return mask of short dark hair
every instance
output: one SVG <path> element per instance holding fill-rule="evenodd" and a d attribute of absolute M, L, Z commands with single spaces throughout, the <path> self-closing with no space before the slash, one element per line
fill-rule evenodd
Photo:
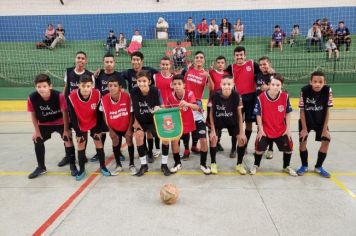
<path fill-rule="evenodd" d="M 199 54 L 203 54 L 204 58 L 205 57 L 205 53 L 202 51 L 199 51 L 195 52 L 194 56 L 198 55 Z"/>
<path fill-rule="evenodd" d="M 131 59 L 135 56 L 141 58 L 139 59 L 144 60 L 144 56 L 142 52 L 138 51 L 134 52 L 131 54 Z"/>
<path fill-rule="evenodd" d="M 172 78 L 172 82 L 176 80 L 180 80 L 183 81 L 184 84 L 184 76 L 180 74 L 176 74 L 178 75 L 174 75 Z"/>
<path fill-rule="evenodd" d="M 215 61 L 222 60 L 223 59 L 226 63 L 226 58 L 223 56 L 222 55 L 218 56 L 215 60 Z"/>
<path fill-rule="evenodd" d="M 103 59 L 107 57 L 111 57 L 114 58 L 114 55 L 110 53 L 106 53 L 103 57 Z"/>
<path fill-rule="evenodd" d="M 160 60 L 160 61 L 165 60 L 171 61 L 170 60 L 170 58 L 166 56 L 163 56 Z"/>
<path fill-rule="evenodd" d="M 280 26 L 279 25 L 275 25 L 274 29 L 275 28 L 280 28 Z"/>
<path fill-rule="evenodd" d="M 147 70 L 142 70 L 136 73 L 136 79 L 143 77 L 149 78 L 148 79 L 150 82 L 151 78 L 151 73 Z"/>
<path fill-rule="evenodd" d="M 225 75 L 221 78 L 224 79 L 233 79 L 233 76 L 228 74 L 226 75 Z"/>
<path fill-rule="evenodd" d="M 121 86 L 119 79 L 116 77 L 109 77 L 108 79 L 108 83 L 112 82 L 116 82 Z"/>
<path fill-rule="evenodd" d="M 49 85 L 51 85 L 51 81 L 48 75 L 44 74 L 40 73 L 42 74 L 39 74 L 35 77 L 34 82 L 36 86 L 39 83 L 45 82 Z"/>
<path fill-rule="evenodd" d="M 268 61 L 269 64 L 272 64 L 271 59 L 267 56 L 263 56 L 259 58 L 258 61 L 259 62 L 264 60 Z"/>
<path fill-rule="evenodd" d="M 274 79 L 279 80 L 283 86 L 284 82 L 285 79 L 283 75 L 276 73 L 275 73 L 271 76 L 271 80 Z"/>
<path fill-rule="evenodd" d="M 83 54 L 86 58 L 87 56 L 87 54 L 83 51 L 77 51 L 75 55 L 77 56 L 79 54 Z"/>
<path fill-rule="evenodd" d="M 240 52 L 243 51 L 245 54 L 246 50 L 245 47 L 241 46 L 236 46 L 238 47 L 235 47 L 234 51 L 234 55 L 236 52 Z"/>
<path fill-rule="evenodd" d="M 343 23 L 344 25 L 344 21 L 339 21 L 338 24 Z"/>
<path fill-rule="evenodd" d="M 80 76 L 79 79 L 79 83 L 89 83 L 87 82 L 93 83 L 93 81 L 91 75 L 85 74 L 84 74 Z"/>
<path fill-rule="evenodd" d="M 312 80 L 314 76 L 320 76 L 326 78 L 325 73 L 321 71 L 316 71 L 312 72 L 310 79 L 311 80 Z"/>
<path fill-rule="evenodd" d="M 292 28 L 298 27 L 299 29 L 299 25 L 297 24 L 296 24 L 292 26 L 294 27 Z"/>

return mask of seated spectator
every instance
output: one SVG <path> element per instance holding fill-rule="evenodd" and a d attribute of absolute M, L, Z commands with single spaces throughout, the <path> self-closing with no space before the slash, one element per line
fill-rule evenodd
<path fill-rule="evenodd" d="M 110 30 L 109 33 L 108 37 L 107 37 L 105 46 L 106 48 L 106 53 L 110 53 L 111 54 L 115 47 L 117 39 L 113 30 Z"/>
<path fill-rule="evenodd" d="M 174 69 L 176 70 L 182 67 L 183 67 L 184 64 L 187 51 L 184 47 L 181 46 L 181 42 L 179 41 L 177 41 L 177 47 L 175 47 L 172 51 L 173 57 Z"/>
<path fill-rule="evenodd" d="M 231 45 L 232 41 L 232 36 L 231 29 L 232 27 L 230 22 L 228 22 L 227 18 L 223 18 L 219 27 L 219 29 L 221 32 L 220 45 Z"/>
<path fill-rule="evenodd" d="M 234 35 L 235 41 L 237 45 L 242 42 L 244 30 L 244 26 L 241 22 L 241 20 L 242 19 L 238 18 L 235 25 L 234 26 Z"/>
<path fill-rule="evenodd" d="M 316 19 L 315 22 L 316 25 L 320 28 L 321 28 L 321 20 L 320 19 Z"/>
<path fill-rule="evenodd" d="M 312 27 L 308 30 L 307 37 L 307 51 L 310 52 L 311 45 L 314 44 L 318 45 L 320 52 L 322 49 L 322 44 L 321 46 L 322 39 L 321 32 L 319 27 L 317 23 L 314 23 Z"/>
<path fill-rule="evenodd" d="M 203 38 L 206 41 L 208 41 L 208 37 L 207 37 L 209 30 L 209 26 L 208 28 L 207 22 L 205 18 L 203 18 L 200 24 L 199 23 L 197 27 L 198 37 L 198 44 L 200 43 Z"/>
<path fill-rule="evenodd" d="M 129 46 L 126 51 L 130 55 L 135 52 L 140 51 L 138 50 L 142 47 L 142 43 L 143 39 L 138 30 L 135 30 L 135 31 L 134 35 L 133 35 Z"/>
<path fill-rule="evenodd" d="M 274 28 L 274 32 L 273 32 L 271 41 L 270 46 L 270 51 L 272 52 L 274 46 L 277 45 L 280 49 L 280 51 L 283 51 L 283 42 L 285 35 L 285 34 L 281 29 L 279 25 L 276 25 Z"/>
<path fill-rule="evenodd" d="M 56 36 L 56 32 L 52 24 L 48 24 L 47 28 L 45 32 L 45 37 L 43 41 L 41 42 L 36 43 L 37 50 L 38 49 L 49 48 L 52 43 L 54 40 Z"/>
<path fill-rule="evenodd" d="M 117 39 L 115 47 L 116 51 L 116 56 L 119 56 L 120 54 L 120 49 L 121 49 L 125 50 L 127 45 L 127 41 L 124 35 L 124 33 L 120 33 L 118 38 Z"/>
<path fill-rule="evenodd" d="M 323 20 L 321 22 L 321 26 L 320 28 L 322 36 L 323 42 L 326 42 L 331 36 L 332 38 L 334 34 L 333 29 L 330 23 L 327 18 L 323 18 Z"/>
<path fill-rule="evenodd" d="M 336 57 L 336 58 L 339 62 L 339 51 L 335 43 L 334 43 L 332 38 L 329 38 L 325 46 L 326 50 L 328 53 L 328 60 L 330 61 L 332 58 L 332 54 L 334 53 Z"/>
<path fill-rule="evenodd" d="M 291 47 L 297 43 L 297 39 L 300 34 L 300 32 L 299 25 L 295 24 L 294 26 L 293 24 L 293 29 L 292 29 L 289 41 L 289 43 Z"/>
<path fill-rule="evenodd" d="M 169 25 L 167 21 L 162 17 L 159 17 L 158 21 L 157 22 L 156 27 L 157 39 L 168 39 L 168 31 Z"/>
<path fill-rule="evenodd" d="M 64 34 L 65 34 L 65 30 L 63 28 L 61 24 L 58 24 L 56 30 L 56 36 L 49 48 L 49 49 L 53 49 L 55 48 L 57 44 L 61 44 L 64 43 L 65 39 Z"/>
<path fill-rule="evenodd" d="M 192 43 L 192 45 L 193 45 L 195 38 L 195 23 L 194 25 L 192 17 L 189 17 L 187 22 L 184 27 L 186 37 L 186 41 L 188 41 Z"/>
<path fill-rule="evenodd" d="M 216 23 L 216 19 L 212 19 L 211 22 L 211 24 L 209 26 L 209 34 L 210 42 L 210 46 L 214 46 L 217 45 L 218 41 L 218 37 L 219 27 Z"/>
<path fill-rule="evenodd" d="M 338 25 L 338 27 L 335 31 L 335 42 L 338 49 L 339 51 L 340 49 L 340 45 L 342 44 L 346 44 L 346 51 L 349 51 L 349 48 L 351 44 L 351 40 L 350 33 L 348 27 L 346 27 L 344 21 L 340 21 Z"/>

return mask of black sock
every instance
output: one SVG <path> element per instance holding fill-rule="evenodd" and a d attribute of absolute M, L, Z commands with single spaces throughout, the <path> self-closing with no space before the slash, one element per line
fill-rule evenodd
<path fill-rule="evenodd" d="M 173 156 L 175 162 L 175 166 L 178 166 L 176 165 L 181 164 L 181 162 L 179 152 L 178 153 L 174 153 Z"/>
<path fill-rule="evenodd" d="M 200 151 L 200 164 L 205 167 L 206 167 L 207 156 L 207 152 Z"/>
<path fill-rule="evenodd" d="M 237 143 L 237 139 L 235 135 L 234 134 L 231 138 L 231 152 L 235 152 L 236 150 Z"/>
<path fill-rule="evenodd" d="M 269 143 L 269 148 L 268 149 L 269 151 L 273 151 L 273 142 L 271 139 Z"/>
<path fill-rule="evenodd" d="M 285 168 L 289 166 L 290 165 L 291 155 L 293 154 L 289 153 L 285 153 L 284 151 L 283 156 L 283 168 Z"/>
<path fill-rule="evenodd" d="M 121 155 L 120 150 L 121 145 L 116 145 L 118 146 L 113 146 L 113 151 L 116 162 L 116 163 L 118 166 L 122 166 L 120 158 Z"/>
<path fill-rule="evenodd" d="M 43 142 L 42 141 L 38 141 L 40 142 L 35 143 L 35 152 L 38 165 L 38 167 L 43 168 L 41 169 L 46 169 L 45 164 L 45 147 Z"/>
<path fill-rule="evenodd" d="M 153 139 L 147 139 L 148 147 L 148 153 L 151 154 L 152 154 L 153 146 Z"/>
<path fill-rule="evenodd" d="M 105 158 L 104 149 L 102 148 L 96 148 L 97 155 L 99 160 L 100 166 L 100 168 L 104 169 L 105 167 L 106 169 L 105 162 Z"/>
<path fill-rule="evenodd" d="M 327 153 L 324 153 L 319 151 L 318 154 L 318 158 L 316 163 L 315 168 L 319 168 L 322 167 L 324 160 L 326 159 Z"/>
<path fill-rule="evenodd" d="M 247 147 L 248 143 L 252 133 L 252 130 L 245 130 L 245 134 L 247 138 L 247 142 L 245 146 Z"/>
<path fill-rule="evenodd" d="M 187 134 L 183 136 L 183 142 L 184 148 L 185 150 L 189 150 L 189 146 L 190 136 L 191 135 Z"/>
<path fill-rule="evenodd" d="M 192 137 L 192 147 L 196 147 L 199 140 L 198 138 L 194 137 Z"/>
<path fill-rule="evenodd" d="M 134 165 L 134 146 L 132 145 L 133 146 L 128 146 L 128 150 L 129 156 L 130 161 L 128 162 L 130 162 L 129 165 Z"/>
<path fill-rule="evenodd" d="M 215 147 L 210 147 L 210 153 L 211 159 L 211 163 L 216 163 L 216 154 L 217 148 Z"/>
<path fill-rule="evenodd" d="M 69 158 L 69 162 L 71 165 L 75 164 L 75 150 L 74 146 L 70 147 L 65 147 L 65 149 L 66 157 Z"/>
<path fill-rule="evenodd" d="M 254 156 L 255 158 L 254 165 L 255 165 L 259 167 L 262 159 L 262 154 L 256 154 L 255 152 Z"/>
<path fill-rule="evenodd" d="M 164 156 L 168 156 L 169 152 L 169 145 L 162 144 L 162 155 Z"/>
<path fill-rule="evenodd" d="M 160 139 L 157 137 L 155 137 L 154 140 L 155 144 L 155 148 L 158 149 L 160 149 Z"/>
<path fill-rule="evenodd" d="M 85 149 L 83 150 L 78 150 L 78 159 L 79 167 L 80 169 L 78 174 L 80 174 L 84 172 L 85 170 L 85 157 L 86 159 L 85 153 Z"/>
<path fill-rule="evenodd" d="M 146 149 L 145 145 L 140 145 L 142 146 L 137 146 L 137 150 L 140 158 L 141 157 L 142 157 L 146 155 Z"/>
<path fill-rule="evenodd" d="M 306 151 L 300 151 L 300 156 L 302 164 L 302 166 L 308 167 L 308 150 L 304 150 Z"/>
<path fill-rule="evenodd" d="M 106 133 L 102 133 L 101 138 L 101 140 L 104 148 L 105 141 L 106 139 Z"/>
<path fill-rule="evenodd" d="M 245 152 L 246 147 L 244 146 L 240 147 L 239 145 L 237 148 L 238 159 L 237 157 L 237 164 L 242 164 L 243 160 L 243 159 Z"/>

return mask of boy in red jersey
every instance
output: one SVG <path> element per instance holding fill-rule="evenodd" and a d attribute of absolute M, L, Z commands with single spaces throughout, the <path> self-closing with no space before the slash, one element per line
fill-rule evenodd
<path fill-rule="evenodd" d="M 238 159 L 236 169 L 240 174 L 245 175 L 246 171 L 242 163 L 245 150 L 246 137 L 244 133 L 243 127 L 242 110 L 242 100 L 240 94 L 232 89 L 234 89 L 233 77 L 230 75 L 224 75 L 221 80 L 221 89 L 220 89 L 214 93 L 211 99 L 212 106 L 209 114 L 210 118 L 210 144 L 211 166 L 211 170 L 213 174 L 218 174 L 218 168 L 216 162 L 216 147 L 218 138 L 217 135 L 225 127 L 228 131 L 230 136 L 234 137 L 239 140 L 238 155 Z"/>
<path fill-rule="evenodd" d="M 322 143 L 318 152 L 318 158 L 315 167 L 315 172 L 326 178 L 330 178 L 331 176 L 322 166 L 327 154 L 328 149 L 331 138 L 328 127 L 330 109 L 333 105 L 333 97 L 331 88 L 325 84 L 326 82 L 325 74 L 321 71 L 317 71 L 312 73 L 309 85 L 305 86 L 301 90 L 299 105 L 300 111 L 299 129 L 300 145 L 300 155 L 302 166 L 297 171 L 297 175 L 304 175 L 304 173 L 308 171 L 308 159 L 307 140 L 309 132 L 313 129 L 316 133 L 315 140 Z"/>
<path fill-rule="evenodd" d="M 234 50 L 234 56 L 235 64 L 229 65 L 226 71 L 234 77 L 234 81 L 236 90 L 240 93 L 242 97 L 243 107 L 244 120 L 246 123 L 246 127 L 245 132 L 247 139 L 246 147 L 247 147 L 252 131 L 252 123 L 256 121 L 256 117 L 253 113 L 254 108 L 256 99 L 256 84 L 254 79 L 255 75 L 259 73 L 259 65 L 252 60 L 246 60 L 246 52 L 245 48 L 241 46 L 237 46 Z"/>
<path fill-rule="evenodd" d="M 130 159 L 129 168 L 130 172 L 132 175 L 136 174 L 136 169 L 134 163 L 134 159 L 133 150 L 134 148 L 132 140 L 133 134 L 132 126 L 133 122 L 133 118 L 130 97 L 128 93 L 122 90 L 122 86 L 117 78 L 108 78 L 108 87 L 109 93 L 102 97 L 102 106 L 106 123 L 109 130 L 110 138 L 111 136 L 114 155 L 116 162 L 116 168 L 112 171 L 112 175 L 116 175 L 122 171 L 121 157 L 122 155 L 120 149 L 122 143 L 122 139 L 124 136 L 128 147 Z"/>
<path fill-rule="evenodd" d="M 64 141 L 66 155 L 70 164 L 71 173 L 74 177 L 77 173 L 77 170 L 75 166 L 75 151 L 68 126 L 68 117 L 67 106 L 63 94 L 58 91 L 52 89 L 50 78 L 44 74 L 40 74 L 36 76 L 35 81 L 36 92 L 30 93 L 27 103 L 27 108 L 28 112 L 31 112 L 31 118 L 35 130 L 32 137 L 34 144 L 38 167 L 27 177 L 31 179 L 35 178 L 47 172 L 45 164 L 45 147 L 44 145 L 45 141 L 51 138 L 51 134 L 55 132 L 59 133 Z"/>
<path fill-rule="evenodd" d="M 143 174 L 148 171 L 146 145 L 145 147 L 144 140 L 145 134 L 150 133 L 152 136 L 157 137 L 156 131 L 153 118 L 153 112 L 158 109 L 159 109 L 162 104 L 162 99 L 159 90 L 154 86 L 150 86 L 151 82 L 151 74 L 147 71 L 143 70 L 143 71 L 138 72 L 136 77 L 137 83 L 137 87 L 133 88 L 130 93 L 131 97 L 132 104 L 134 116 L 134 120 L 133 127 L 135 132 L 135 136 L 137 148 L 139 155 L 141 166 L 137 173 L 134 175 L 139 176 L 145 175 Z M 168 142 L 162 142 L 162 151 L 161 170 L 165 176 L 169 176 L 171 173 L 167 165 L 169 148 Z"/>
<path fill-rule="evenodd" d="M 185 89 L 184 78 L 182 75 L 174 75 L 172 81 L 172 86 L 174 91 L 170 95 L 168 98 L 168 107 L 179 107 L 182 119 L 183 125 L 183 134 L 181 138 L 185 143 L 189 143 L 190 132 L 193 132 L 196 128 L 193 114 L 193 110 L 198 110 L 199 106 L 196 104 L 196 100 L 193 92 Z M 175 173 L 182 169 L 182 166 L 179 153 L 179 141 L 172 141 L 172 150 L 175 163 L 173 167 L 169 170 L 173 173 Z"/>
<path fill-rule="evenodd" d="M 75 180 L 80 181 L 86 176 L 85 167 L 85 154 L 88 132 L 89 130 L 94 142 L 100 165 L 100 171 L 105 176 L 110 176 L 111 174 L 105 166 L 105 156 L 103 148 L 103 144 L 101 138 L 101 132 L 100 127 L 103 125 L 99 122 L 103 120 L 99 118 L 100 114 L 99 107 L 101 96 L 99 90 L 93 88 L 93 84 L 91 76 L 87 75 L 81 75 L 79 81 L 79 88 L 71 92 L 69 96 L 69 103 L 68 105 L 71 122 L 76 133 L 78 148 L 78 160 L 80 168 Z"/>
<path fill-rule="evenodd" d="M 160 63 L 160 65 L 161 71 L 153 75 L 153 76 L 155 83 L 156 88 L 160 91 L 163 102 L 163 105 L 167 105 L 167 100 L 169 96 L 172 92 L 172 89 L 171 84 L 173 75 L 171 72 L 171 66 L 169 57 L 164 56 L 166 57 L 161 58 Z"/>
<path fill-rule="evenodd" d="M 293 146 L 290 129 L 290 113 L 292 109 L 289 101 L 289 97 L 287 93 L 281 90 L 284 80 L 283 76 L 275 73 L 271 78 L 269 89 L 258 96 L 254 112 L 257 117 L 258 131 L 255 143 L 255 159 L 254 164 L 250 171 L 251 175 L 257 174 L 256 173 L 261 161 L 263 152 L 266 150 L 268 145 L 271 140 L 276 143 L 278 148 L 283 154 L 283 171 L 292 176 L 297 176 L 296 172 L 289 166 L 292 153 Z"/>

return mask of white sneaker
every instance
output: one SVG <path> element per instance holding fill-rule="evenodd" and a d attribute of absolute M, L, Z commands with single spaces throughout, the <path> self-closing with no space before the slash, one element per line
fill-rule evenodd
<path fill-rule="evenodd" d="M 204 174 L 208 175 L 211 174 L 211 171 L 209 167 L 206 167 L 201 165 L 200 168 Z"/>
<path fill-rule="evenodd" d="M 161 153 L 160 150 L 153 150 L 152 153 L 154 158 L 158 158 Z"/>
<path fill-rule="evenodd" d="M 255 175 L 257 172 L 258 166 L 255 165 L 254 164 L 250 170 L 250 175 Z"/>
<path fill-rule="evenodd" d="M 121 172 L 123 171 L 123 170 L 122 166 L 116 165 L 116 166 L 113 170 L 109 171 L 111 172 L 111 175 L 116 176 Z"/>
<path fill-rule="evenodd" d="M 171 168 L 170 169 L 171 174 L 172 173 L 176 173 L 180 170 L 182 169 L 182 164 L 179 164 L 175 166 Z"/>
<path fill-rule="evenodd" d="M 273 151 L 269 150 L 265 152 L 264 155 L 266 159 L 273 159 Z"/>
<path fill-rule="evenodd" d="M 243 164 L 238 164 L 238 166 L 237 164 L 235 168 L 237 172 L 238 171 L 241 175 L 243 175 L 247 174 L 247 172 L 244 167 Z"/>
<path fill-rule="evenodd" d="M 130 164 L 129 169 L 131 175 L 135 175 L 137 173 L 137 169 L 136 169 L 135 165 L 131 165 Z"/>
<path fill-rule="evenodd" d="M 291 176 L 295 176 L 294 177 L 298 176 L 296 172 L 295 173 L 295 169 L 294 171 L 290 166 L 288 166 L 282 170 L 287 173 Z"/>

